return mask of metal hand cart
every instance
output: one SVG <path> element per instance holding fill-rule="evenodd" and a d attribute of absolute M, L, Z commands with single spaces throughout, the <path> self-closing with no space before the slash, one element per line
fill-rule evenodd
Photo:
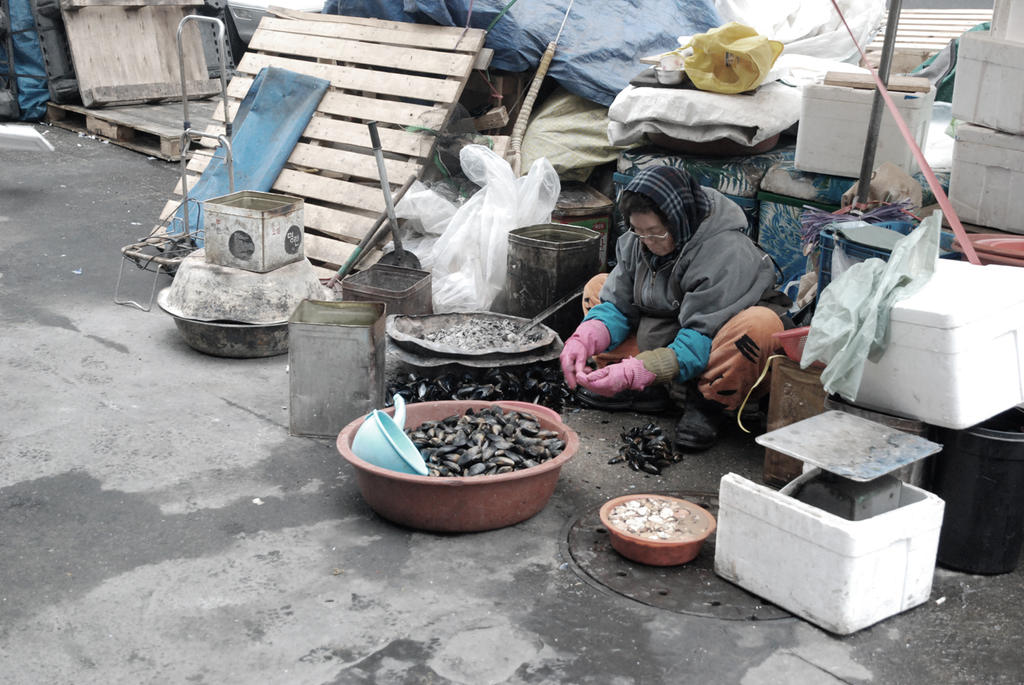
<path fill-rule="evenodd" d="M 155 297 L 160 273 L 173 274 L 184 259 L 198 248 L 197 239 L 202 237 L 197 218 L 196 226 L 192 226 L 189 217 L 189 202 L 199 202 L 189 198 L 187 171 L 188 153 L 193 142 L 205 138 L 216 139 L 224 149 L 223 157 L 227 169 L 230 192 L 234 192 L 234 177 L 231 141 L 233 133 L 227 94 L 225 27 L 221 19 L 196 15 L 189 15 L 182 18 L 177 28 L 177 47 L 182 90 L 183 122 L 180 159 L 182 194 L 183 198 L 179 206 L 182 211 L 182 231 L 171 234 L 166 230 L 178 214 L 177 208 L 172 212 L 146 238 L 121 248 L 122 257 L 113 300 L 117 304 L 130 305 L 147 312 L 151 310 Z M 219 47 L 221 93 L 225 123 L 225 134 L 214 134 L 191 128 L 185 71 L 185 62 L 182 44 L 182 36 L 185 25 L 191 21 L 213 23 L 217 30 L 217 39 Z M 119 295 L 126 262 L 133 262 L 139 269 L 155 271 L 148 304 L 144 306 L 138 302 L 128 299 L 121 299 Z"/>

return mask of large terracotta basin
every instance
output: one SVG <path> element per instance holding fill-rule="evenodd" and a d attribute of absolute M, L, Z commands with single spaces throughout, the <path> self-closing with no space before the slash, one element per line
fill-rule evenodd
<path fill-rule="evenodd" d="M 497 405 L 507 412 L 512 410 L 529 413 L 535 416 L 543 429 L 557 431 L 566 446 L 561 453 L 538 466 L 499 475 L 460 477 L 433 477 L 407 474 L 378 467 L 358 458 L 351 449 L 353 437 L 364 419 L 360 418 L 347 425 L 338 436 L 337 447 L 342 456 L 355 468 L 357 483 L 363 498 L 376 513 L 393 522 L 416 529 L 439 532 L 469 532 L 496 529 L 526 520 L 543 509 L 553 493 L 562 467 L 578 451 L 579 441 L 577 434 L 562 422 L 557 413 L 540 405 L 515 401 L 438 401 L 408 404 L 406 408 L 406 427 L 415 427 L 426 421 L 440 420 L 453 415 Z M 393 415 L 393 407 L 385 411 Z"/>

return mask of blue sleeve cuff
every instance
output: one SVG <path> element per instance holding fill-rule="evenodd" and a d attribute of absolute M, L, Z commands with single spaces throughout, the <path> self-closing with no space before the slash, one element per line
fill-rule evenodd
<path fill-rule="evenodd" d="M 677 379 L 681 383 L 696 377 L 706 366 L 708 362 L 712 343 L 711 339 L 696 331 L 684 328 L 679 331 L 674 340 L 668 346 L 676 355 L 679 366 L 679 375 Z"/>
<path fill-rule="evenodd" d="M 610 302 L 603 302 L 591 308 L 585 316 L 584 320 L 596 319 L 605 325 L 609 332 L 611 341 L 608 351 L 617 347 L 630 335 L 630 327 L 626 316 Z"/>

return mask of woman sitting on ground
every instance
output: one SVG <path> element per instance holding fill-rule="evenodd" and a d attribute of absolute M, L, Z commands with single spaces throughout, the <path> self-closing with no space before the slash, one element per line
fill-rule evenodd
<path fill-rule="evenodd" d="M 725 411 L 737 410 L 777 346 L 771 335 L 793 325 L 786 314 L 791 302 L 777 288 L 776 270 L 771 259 L 744 232 L 748 221 L 739 206 L 714 189 L 702 187 L 684 170 L 660 165 L 639 172 L 618 199 L 620 212 L 629 230 L 618 239 L 614 270 L 591 279 L 584 292 L 584 320 L 565 344 L 560 357 L 564 378 L 582 403 L 596 408 L 654 412 L 674 402 L 684 411 L 675 428 L 674 444 L 683 449 L 706 449 L 715 443 Z M 585 366 L 592 356 L 597 369 Z"/>

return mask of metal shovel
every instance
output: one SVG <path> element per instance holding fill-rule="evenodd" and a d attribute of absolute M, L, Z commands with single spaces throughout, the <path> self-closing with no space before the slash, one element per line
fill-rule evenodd
<path fill-rule="evenodd" d="M 395 250 L 382 256 L 378 263 L 415 269 L 419 269 L 421 265 L 416 255 L 403 249 L 398 229 L 398 225 L 386 169 L 376 121 L 370 121 L 368 125 L 371 142 L 376 158 L 381 185 L 384 195 L 387 214 L 391 227 L 391 231 Z"/>

